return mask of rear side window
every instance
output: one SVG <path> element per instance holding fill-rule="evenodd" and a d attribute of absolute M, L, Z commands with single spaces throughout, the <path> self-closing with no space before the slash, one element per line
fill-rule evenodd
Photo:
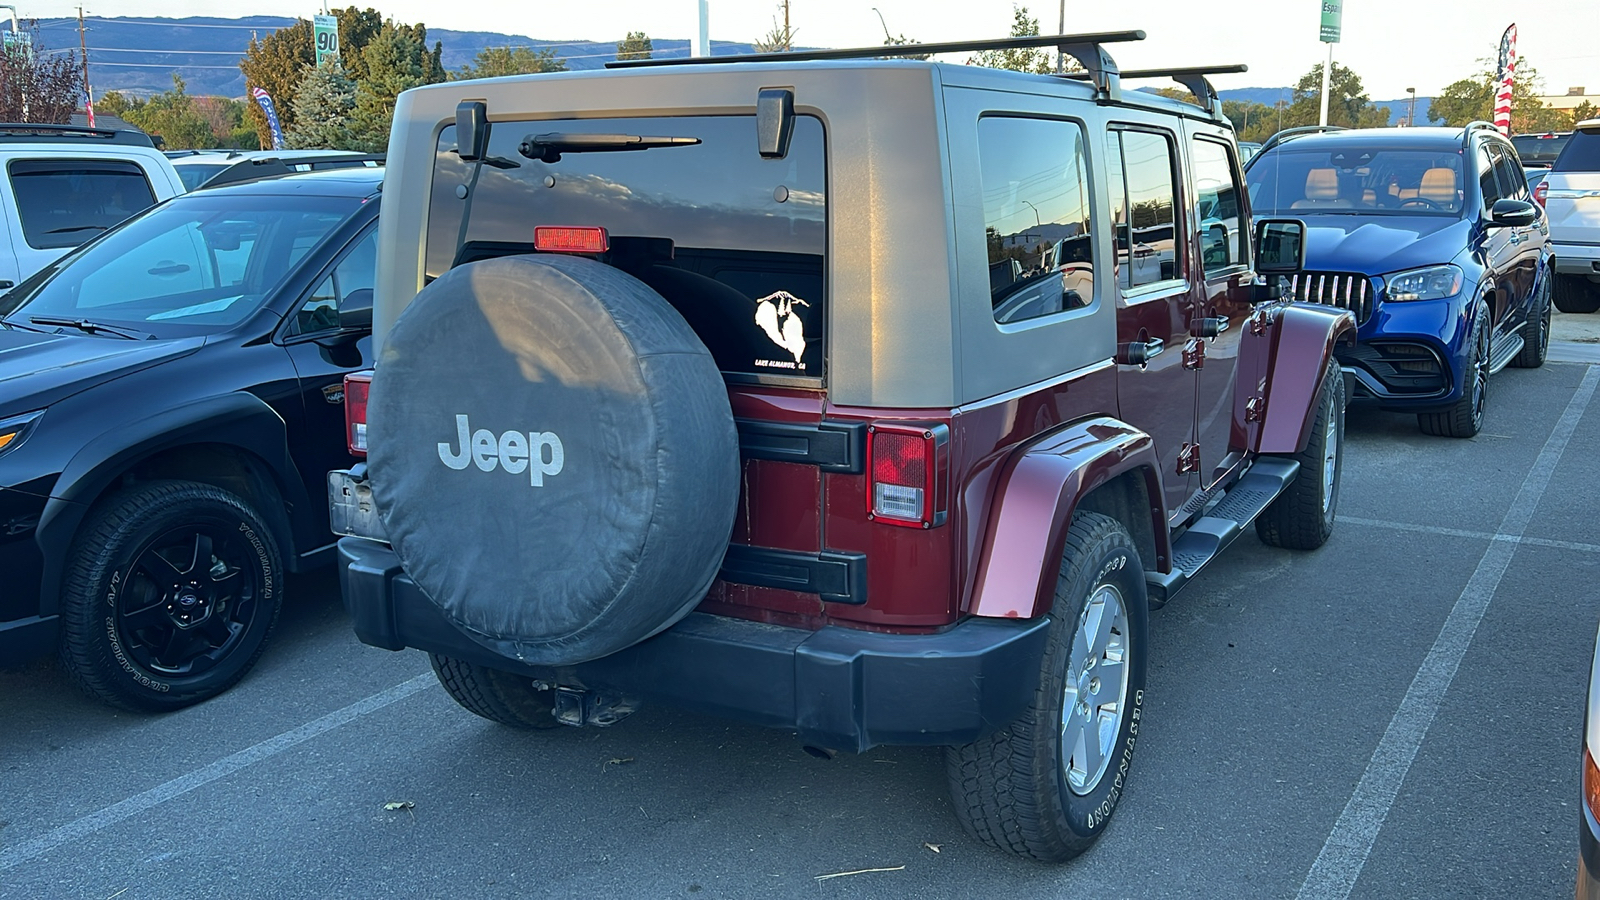
<path fill-rule="evenodd" d="M 981 118 L 978 129 L 980 169 L 993 315 L 998 324 L 1018 322 L 1087 306 L 1094 298 L 1093 246 L 1084 131 L 1080 125 L 1067 121 L 993 116 Z"/>
<path fill-rule="evenodd" d="M 825 281 L 826 201 L 824 131 L 816 117 L 798 116 L 788 154 L 779 160 L 760 157 L 755 116 L 703 116 L 494 122 L 488 145 L 489 163 L 478 167 L 457 157 L 454 125 L 444 128 L 437 145 L 425 263 L 429 279 L 459 264 L 497 256 L 532 253 L 535 226 L 599 226 L 607 229 L 610 249 L 602 259 L 644 281 L 678 309 L 711 351 L 723 371 L 733 376 L 822 377 L 828 300 Z M 540 135 L 572 137 L 585 134 L 691 138 L 699 142 L 618 153 L 563 149 L 552 163 L 519 153 L 519 145 Z"/>
<path fill-rule="evenodd" d="M 1600 131 L 1581 131 L 1573 133 L 1569 141 L 1552 167 L 1553 172 L 1600 172 Z"/>
<path fill-rule="evenodd" d="M 8 177 L 16 201 L 25 241 L 34 249 L 55 249 L 76 247 L 155 203 L 155 197 L 143 170 L 133 163 L 117 161 L 48 159 L 44 160 L 15 160 L 8 167 Z"/>
<path fill-rule="evenodd" d="M 1107 135 L 1110 164 L 1111 203 L 1116 235 L 1118 282 L 1124 291 L 1134 290 L 1150 284 L 1185 277 L 1175 230 L 1175 213 L 1177 201 L 1173 144 L 1167 136 L 1151 132 L 1114 130 Z"/>
<path fill-rule="evenodd" d="M 1500 195 L 1504 198 L 1523 200 L 1528 199 L 1528 191 L 1525 177 L 1520 166 L 1514 162 L 1515 153 L 1508 150 L 1503 144 L 1490 143 L 1491 153 L 1500 184 Z"/>
<path fill-rule="evenodd" d="M 1244 237 L 1249 225 L 1242 219 L 1238 167 L 1231 162 L 1231 155 L 1225 144 L 1205 139 L 1195 139 L 1192 148 L 1195 184 L 1198 200 L 1195 211 L 1201 246 L 1201 267 L 1206 276 L 1246 263 L 1245 250 L 1248 244 Z"/>

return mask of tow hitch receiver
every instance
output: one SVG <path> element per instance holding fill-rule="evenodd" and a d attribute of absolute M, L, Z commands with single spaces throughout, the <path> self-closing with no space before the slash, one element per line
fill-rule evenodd
<path fill-rule="evenodd" d="M 637 699 L 613 693 L 591 691 L 558 685 L 554 693 L 554 717 L 563 724 L 575 727 L 587 726 L 606 727 L 615 724 L 638 710 L 640 704 Z"/>

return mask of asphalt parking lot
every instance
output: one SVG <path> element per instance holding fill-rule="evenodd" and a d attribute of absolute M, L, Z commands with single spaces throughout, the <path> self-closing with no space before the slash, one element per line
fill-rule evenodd
<path fill-rule="evenodd" d="M 339 897 L 1015 897 L 1570 896 L 1575 876 L 1583 702 L 1597 619 L 1600 538 L 1592 461 L 1600 451 L 1600 367 L 1556 361 L 1537 371 L 1510 369 L 1492 379 L 1486 430 L 1470 442 L 1422 436 L 1410 416 L 1351 410 L 1339 529 L 1320 552 L 1296 555 L 1244 539 L 1151 621 L 1153 645 L 1146 722 L 1127 795 L 1105 839 L 1085 857 L 1062 868 L 1025 864 L 965 839 L 947 802 L 938 751 L 889 749 L 819 761 L 788 735 L 652 707 L 611 729 L 515 733 L 461 711 L 435 683 L 423 655 L 364 648 L 350 632 L 331 575 L 299 580 L 266 656 L 238 689 L 200 707 L 157 718 L 110 712 L 80 697 L 52 662 L 0 674 L 0 898 Z M 1553 356 L 1583 359 L 1586 348 L 1562 343 Z"/>

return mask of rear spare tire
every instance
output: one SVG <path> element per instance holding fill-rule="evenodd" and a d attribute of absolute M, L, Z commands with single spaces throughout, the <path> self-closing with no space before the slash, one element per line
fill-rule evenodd
<path fill-rule="evenodd" d="M 400 316 L 384 343 L 369 397 L 369 463 L 377 510 L 408 574 L 455 626 L 501 656 L 536 665 L 570 665 L 614 653 L 671 626 L 698 603 L 716 576 L 732 530 L 739 488 L 738 444 L 725 385 L 713 358 L 686 322 L 663 298 L 627 274 L 586 258 L 540 255 L 487 260 L 455 268 L 426 287 Z"/>

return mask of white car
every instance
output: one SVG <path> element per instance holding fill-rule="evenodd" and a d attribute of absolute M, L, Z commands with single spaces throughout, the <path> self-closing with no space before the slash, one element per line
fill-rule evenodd
<path fill-rule="evenodd" d="M 0 293 L 15 286 L 78 246 L 144 209 L 185 191 L 183 184 L 167 158 L 155 149 L 149 137 L 142 132 L 31 124 L 0 124 L 0 266 Z"/>
<path fill-rule="evenodd" d="M 1600 118 L 1577 123 L 1573 134 L 1538 190 L 1543 197 L 1550 229 L 1550 242 L 1555 258 L 1554 303 L 1562 312 L 1589 313 L 1600 309 Z"/>

